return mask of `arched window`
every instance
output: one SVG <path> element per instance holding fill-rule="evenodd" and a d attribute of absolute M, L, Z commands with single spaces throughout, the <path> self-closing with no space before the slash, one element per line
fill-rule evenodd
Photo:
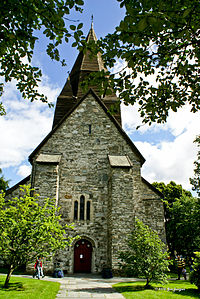
<path fill-rule="evenodd" d="M 84 220 L 84 216 L 85 206 L 85 199 L 83 195 L 80 197 L 80 220 Z"/>
<path fill-rule="evenodd" d="M 87 210 L 86 219 L 89 220 L 90 220 L 90 201 L 87 201 Z"/>
<path fill-rule="evenodd" d="M 74 220 L 78 220 L 78 201 L 75 201 L 74 204 Z"/>
<path fill-rule="evenodd" d="M 91 220 L 91 216 L 92 204 L 91 200 L 90 200 L 83 195 L 81 195 L 80 198 L 80 200 L 74 200 L 73 207 L 73 220 L 76 221 L 84 220 L 89 221 Z"/>

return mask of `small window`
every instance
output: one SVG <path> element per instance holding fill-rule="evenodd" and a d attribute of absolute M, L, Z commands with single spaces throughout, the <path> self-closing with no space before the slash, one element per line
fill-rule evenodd
<path fill-rule="evenodd" d="M 85 219 L 90 220 L 90 201 L 87 201 L 87 213 L 86 217 L 88 217 Z"/>
<path fill-rule="evenodd" d="M 85 206 L 85 199 L 83 195 L 80 197 L 80 220 L 84 220 L 84 216 Z"/>
<path fill-rule="evenodd" d="M 78 220 L 78 201 L 75 201 L 74 204 L 74 220 Z"/>
<path fill-rule="evenodd" d="M 83 221 L 81 220 L 90 221 L 91 219 L 91 213 L 92 205 L 92 201 L 89 199 L 86 200 L 84 195 L 81 195 L 80 198 L 80 200 L 74 200 L 73 205 L 73 220 L 76 221 Z"/>
<path fill-rule="evenodd" d="M 89 124 L 89 134 L 91 134 L 91 124 Z"/>

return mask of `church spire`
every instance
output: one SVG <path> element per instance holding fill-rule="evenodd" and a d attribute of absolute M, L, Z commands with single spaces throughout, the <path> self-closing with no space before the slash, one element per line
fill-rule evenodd
<path fill-rule="evenodd" d="M 93 26 L 93 15 L 92 13 L 91 20 L 91 29 Z"/>
<path fill-rule="evenodd" d="M 92 14 L 91 21 L 91 26 L 88 34 L 86 40 L 88 42 L 92 40 L 97 41 L 97 39 L 94 29 L 93 20 L 93 16 Z"/>
<path fill-rule="evenodd" d="M 91 53 L 88 49 L 85 54 L 83 51 L 79 52 L 78 56 L 70 73 L 66 83 L 63 88 L 57 100 L 55 112 L 54 116 L 53 127 L 57 124 L 62 117 L 72 108 L 79 98 L 80 99 L 84 95 L 83 91 L 81 87 L 81 82 L 92 72 L 97 72 L 102 70 L 106 70 L 100 53 L 98 53 L 95 55 L 91 55 Z M 91 26 L 86 39 L 87 42 L 93 41 L 97 42 L 97 38 L 94 30 L 93 21 L 93 15 L 91 21 Z M 112 99 L 104 98 L 106 106 L 109 108 L 111 102 L 113 102 L 113 96 L 115 97 L 115 103 L 117 100 L 117 96 L 112 94 Z M 99 93 L 98 86 L 90 86 L 97 94 Z M 121 116 L 119 113 L 118 119 L 121 123 Z"/>

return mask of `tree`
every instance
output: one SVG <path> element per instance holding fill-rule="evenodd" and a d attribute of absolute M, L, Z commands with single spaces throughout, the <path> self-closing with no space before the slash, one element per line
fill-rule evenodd
<path fill-rule="evenodd" d="M 198 288 L 199 293 L 200 291 L 200 252 L 195 252 L 195 257 L 194 261 L 193 266 L 194 271 L 191 272 L 190 277 L 190 281 L 191 283 L 196 285 Z"/>
<path fill-rule="evenodd" d="M 9 181 L 6 181 L 3 175 L 2 176 L 2 171 L 0 168 L 0 193 L 2 191 L 6 191 L 7 188 L 8 190 L 9 185 Z"/>
<path fill-rule="evenodd" d="M 58 0 L 46 1 L 40 0 L 36 1 L 32 0 L 25 0 L 21 1 L 15 0 L 2 0 L 0 3 L 0 9 L 1 13 L 0 18 L 0 75 L 4 78 L 5 82 L 11 81 L 13 79 L 17 79 L 17 87 L 24 98 L 27 98 L 32 101 L 38 99 L 47 103 L 47 99 L 43 94 L 39 94 L 38 89 L 38 83 L 40 82 L 41 74 L 41 70 L 31 64 L 33 54 L 36 40 L 38 39 L 37 34 L 39 30 L 43 30 L 43 35 L 49 39 L 49 43 L 46 50 L 51 59 L 64 63 L 60 58 L 58 47 L 63 41 L 68 42 L 70 37 L 76 40 L 83 34 L 81 30 L 82 26 L 82 22 L 76 26 L 73 24 L 66 25 L 66 21 L 70 21 L 68 17 L 72 8 L 81 13 L 81 8 L 84 3 L 83 0 Z M 2 103 L 0 103 L 0 115 L 6 114 Z M 0 96 L 3 92 L 3 82 L 0 85 Z"/>
<path fill-rule="evenodd" d="M 165 244 L 161 241 L 156 232 L 151 229 L 146 225 L 143 224 L 141 220 L 136 219 L 134 226 L 133 232 L 128 236 L 127 243 L 127 250 L 120 252 L 121 266 L 124 271 L 129 275 L 136 275 L 139 277 L 146 277 L 146 287 L 148 287 L 151 281 L 154 280 L 162 282 L 165 282 L 167 277 L 166 273 L 168 270 L 168 266 L 169 262 L 167 258 L 168 254 L 165 250 Z"/>
<path fill-rule="evenodd" d="M 159 182 L 154 182 L 153 185 L 155 187 L 164 195 L 164 208 L 165 218 L 166 238 L 167 242 L 170 253 L 173 257 L 175 251 L 177 251 L 176 242 L 179 237 L 177 234 L 176 229 L 176 225 L 175 227 L 174 222 L 179 221 L 179 216 L 173 213 L 173 204 L 176 200 L 181 198 L 184 197 L 192 198 L 192 196 L 191 192 L 184 189 L 182 187 L 180 184 L 176 184 L 175 182 L 171 181 L 170 183 L 166 184 L 162 182 L 158 183 Z M 172 220 L 173 217 L 173 222 Z"/>
<path fill-rule="evenodd" d="M 170 239 L 173 240 L 173 244 L 174 248 L 178 253 L 189 257 L 193 256 L 193 252 L 200 249 L 200 237 L 199 233 L 200 229 L 200 199 L 195 198 L 193 197 L 189 197 L 184 195 L 180 199 L 176 199 L 172 205 L 168 207 L 170 214 L 170 220 L 168 224 L 168 236 L 170 233 Z"/>
<path fill-rule="evenodd" d="M 165 200 L 170 204 L 172 204 L 175 200 L 176 198 L 180 198 L 184 195 L 191 197 L 193 197 L 192 196 L 191 192 L 183 188 L 181 184 L 177 184 L 173 181 L 170 181 L 170 183 L 166 184 L 162 182 L 154 182 L 153 185 L 155 187 L 164 195 L 164 200 Z"/>
<path fill-rule="evenodd" d="M 114 33 L 108 35 L 99 42 L 107 66 L 112 67 L 118 59 L 126 60 L 124 71 L 119 72 L 116 79 L 113 74 L 110 77 L 110 87 L 119 92 L 119 97 L 126 104 L 133 104 L 137 102 L 140 106 L 139 110 L 144 123 L 160 122 L 165 122 L 170 110 L 176 111 L 188 103 L 191 105 L 191 111 L 195 112 L 199 110 L 200 84 L 200 61 L 199 38 L 200 26 L 199 22 L 200 16 L 200 8 L 198 0 L 167 1 L 163 0 L 117 0 L 125 10 L 125 17 L 116 28 Z M 155 82 L 149 82 L 148 76 L 155 75 L 156 79 Z"/>
<path fill-rule="evenodd" d="M 163 0 L 116 0 L 120 3 L 120 7 L 125 9 L 125 17 L 116 28 L 115 31 L 99 41 L 98 46 L 89 46 L 90 50 L 94 48 L 102 53 L 107 67 L 112 68 L 119 59 L 125 61 L 125 67 L 117 75 L 102 71 L 103 75 L 97 74 L 96 81 L 101 77 L 104 87 L 103 93 L 109 93 L 114 89 L 119 95 L 120 100 L 127 104 L 138 103 L 140 113 L 144 123 L 161 122 L 166 122 L 170 110 L 176 111 L 188 103 L 192 106 L 190 111 L 195 112 L 199 110 L 200 73 L 199 26 L 200 9 L 198 0 L 167 1 Z M 0 23 L 1 28 L 0 45 L 0 56 L 1 70 L 0 74 L 4 77 L 6 82 L 14 78 L 18 80 L 17 87 L 21 91 L 22 96 L 31 100 L 38 99 L 47 102 L 46 96 L 38 94 L 37 88 L 42 72 L 36 67 L 30 66 L 35 44 L 37 30 L 43 30 L 43 34 L 50 39 L 47 49 L 47 53 L 53 59 L 60 61 L 58 47 L 64 40 L 68 42 L 70 37 L 76 39 L 72 45 L 81 49 L 86 46 L 85 40 L 82 35 L 82 24 L 70 24 L 67 30 L 65 21 L 73 9 L 82 12 L 83 0 L 60 0 L 44 1 L 24 0 L 23 2 L 15 0 L 3 1 L 0 5 L 1 12 Z M 150 83 L 148 76 L 155 75 L 155 83 Z M 1 103 L 1 114 L 6 113 Z M 105 80 L 105 75 L 110 75 L 109 80 Z M 1 85 L 1 93 L 3 90 L 3 85 Z"/>
<path fill-rule="evenodd" d="M 73 239 L 70 235 L 69 231 L 74 227 L 68 226 L 63 227 L 60 222 L 61 217 L 58 209 L 55 205 L 55 201 L 48 198 L 44 199 L 40 198 L 38 194 L 31 195 L 31 187 L 23 185 L 20 190 L 20 196 L 9 199 L 6 199 L 4 194 L 0 194 L 0 257 L 8 266 L 8 272 L 4 286 L 7 287 L 13 271 L 19 266 L 33 262 L 37 256 L 41 256 L 46 257 L 53 254 L 57 251 L 70 245 Z"/>
<path fill-rule="evenodd" d="M 197 161 L 194 162 L 195 167 L 194 172 L 194 177 L 190 179 L 190 183 L 194 186 L 193 187 L 192 189 L 197 192 L 197 193 L 200 198 L 200 151 L 198 151 L 197 156 Z M 198 136 L 197 137 L 194 142 L 196 142 L 198 147 L 200 147 L 200 135 Z"/>

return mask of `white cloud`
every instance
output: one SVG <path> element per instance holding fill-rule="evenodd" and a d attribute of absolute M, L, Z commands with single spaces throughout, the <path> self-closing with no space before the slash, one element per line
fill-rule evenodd
<path fill-rule="evenodd" d="M 6 168 L 12 166 L 19 166 L 23 161 L 27 160 L 28 156 L 32 151 L 42 140 L 51 129 L 53 113 L 53 109 L 50 109 L 47 104 L 36 101 L 31 103 L 21 98 L 15 87 L 15 81 L 5 85 L 5 91 L 2 100 L 7 111 L 7 115 L 0 118 L 1 137 L 0 140 L 0 168 Z M 48 80 L 45 80 L 40 87 L 40 90 L 47 95 L 50 100 L 55 102 L 56 97 L 61 89 L 49 84 Z M 20 168 L 18 173 L 22 173 L 24 168 Z"/>
<path fill-rule="evenodd" d="M 135 144 L 144 156 L 146 160 L 142 170 L 142 175 L 146 178 L 151 182 L 156 181 L 163 181 L 167 183 L 172 180 L 178 183 L 183 185 L 185 189 L 190 189 L 189 178 L 193 176 L 193 163 L 196 156 L 196 152 L 195 147 L 192 142 L 185 143 L 185 138 L 188 137 L 184 135 L 179 137 L 173 142 L 163 142 L 158 145 L 152 145 L 146 142 L 136 142 Z"/>
<path fill-rule="evenodd" d="M 17 174 L 23 178 L 29 175 L 30 175 L 31 171 L 31 166 L 23 165 L 21 165 L 18 170 Z"/>
<path fill-rule="evenodd" d="M 175 113 L 175 112 L 170 113 L 168 120 L 166 124 L 154 124 L 151 126 L 145 125 L 140 128 L 138 132 L 144 141 L 134 142 L 143 155 L 147 159 L 142 169 L 142 175 L 151 182 L 156 181 L 163 181 L 167 183 L 173 179 L 176 183 L 182 184 L 184 188 L 191 189 L 191 185 L 189 183 L 189 178 L 193 176 L 193 171 L 194 167 L 193 163 L 197 157 L 197 147 L 193 142 L 197 135 L 200 134 L 199 130 L 200 124 L 200 112 L 194 114 L 190 112 L 190 106 L 186 106 Z M 135 128 L 142 123 L 142 121 L 135 107 L 127 106 L 129 107 L 122 107 L 122 112 L 123 126 L 129 134 L 135 132 Z M 173 136 L 172 140 L 162 140 L 155 144 L 153 138 L 156 132 L 158 137 L 163 131 L 167 131 Z M 147 135 L 150 140 L 148 143 L 145 139 Z M 150 138 L 152 133 L 152 139 Z"/>

